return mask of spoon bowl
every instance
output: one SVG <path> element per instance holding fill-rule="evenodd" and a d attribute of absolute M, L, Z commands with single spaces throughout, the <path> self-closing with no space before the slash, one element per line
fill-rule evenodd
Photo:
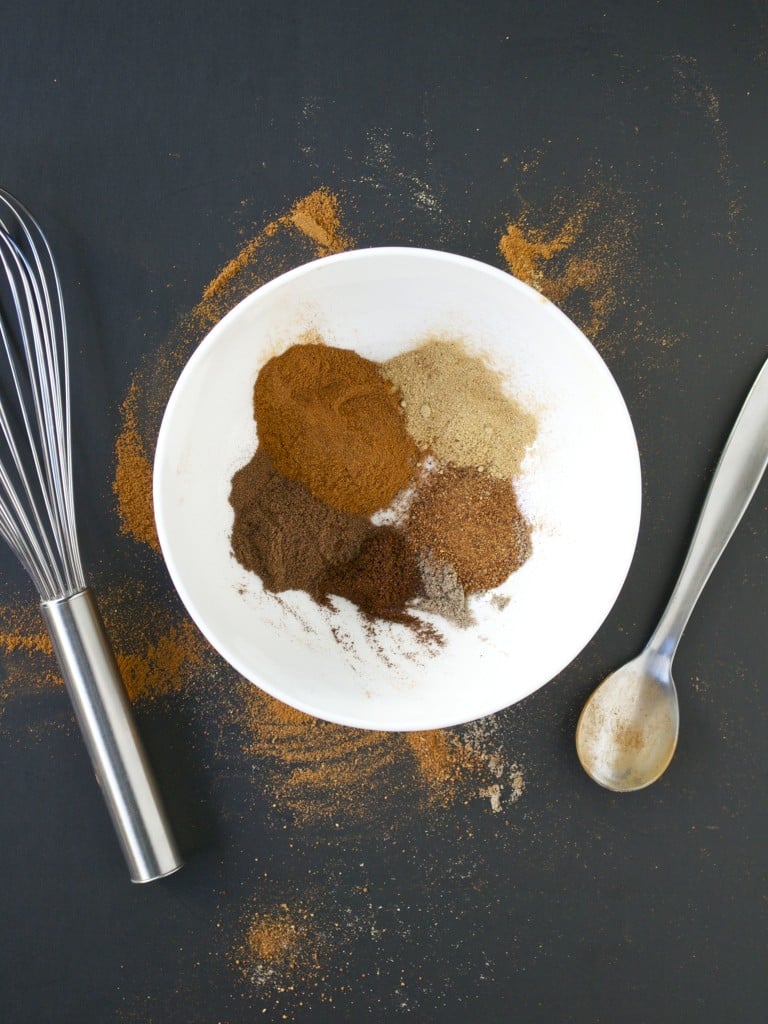
<path fill-rule="evenodd" d="M 576 737 L 577 754 L 585 771 L 603 787 L 618 792 L 628 792 L 642 789 L 657 780 L 667 768 L 675 752 L 679 729 L 679 708 L 669 658 L 647 650 L 608 676 L 598 688 L 584 707 L 577 726 Z"/>

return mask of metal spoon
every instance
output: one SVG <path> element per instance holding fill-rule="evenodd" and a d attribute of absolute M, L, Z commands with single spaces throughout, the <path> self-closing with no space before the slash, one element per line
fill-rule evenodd
<path fill-rule="evenodd" d="M 679 726 L 679 706 L 671 669 L 678 642 L 707 580 L 747 508 L 768 463 L 768 365 L 766 361 L 749 392 L 717 465 L 681 574 L 655 632 L 640 655 L 607 677 L 587 701 L 576 727 L 576 749 L 583 768 L 599 784 L 616 792 L 640 790 L 657 780 L 668 766 L 676 748 Z"/>

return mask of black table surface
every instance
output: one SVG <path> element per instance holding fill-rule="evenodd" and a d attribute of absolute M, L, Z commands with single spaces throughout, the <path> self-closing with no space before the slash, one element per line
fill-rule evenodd
<path fill-rule="evenodd" d="M 509 223 L 525 224 L 540 239 L 575 215 L 585 281 L 561 297 L 564 310 L 591 334 L 622 390 L 636 428 L 643 471 L 643 516 L 635 559 L 616 606 L 586 650 L 550 684 L 482 726 L 523 782 L 517 801 L 508 786 L 497 814 L 479 793 L 427 805 L 405 760 L 368 774 L 354 800 L 308 816 L 275 796 L 294 768 L 244 742 L 236 721 L 248 687 L 213 655 L 170 696 L 136 702 L 137 717 L 183 847 L 187 865 L 178 875 L 144 888 L 130 885 L 54 664 L 17 648 L 5 631 L 0 687 L 0 1017 L 7 1022 L 471 1021 L 581 1022 L 764 1021 L 768 1006 L 766 963 L 766 488 L 761 486 L 695 611 L 675 662 L 683 725 L 677 755 L 660 782 L 637 795 L 614 795 L 591 783 L 578 765 L 572 735 L 583 700 L 608 670 L 636 653 L 649 633 L 675 578 L 720 448 L 768 348 L 766 124 L 768 89 L 768 8 L 760 2 L 642 3 L 196 3 L 185 4 L 6 4 L 0 20 L 0 183 L 28 203 L 49 233 L 61 271 L 72 335 L 78 513 L 84 557 L 101 589 L 108 619 L 120 594 L 132 616 L 134 648 L 147 654 L 156 615 L 185 618 L 159 554 L 122 532 L 112 488 L 121 404 L 227 260 L 299 199 L 324 186 L 339 198 L 342 225 L 357 245 L 412 244 L 464 254 L 507 269 L 498 244 Z M 34 597 L 9 553 L 2 551 L 3 622 L 36 610 Z M 290 950 L 241 952 L 253 920 L 282 922 Z M 296 246 L 264 267 L 263 278 L 314 255 Z M 354 788 L 354 756 L 338 767 Z"/>

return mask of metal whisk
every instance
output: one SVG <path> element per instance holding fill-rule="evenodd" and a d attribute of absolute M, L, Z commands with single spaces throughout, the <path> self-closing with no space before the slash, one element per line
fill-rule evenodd
<path fill-rule="evenodd" d="M 72 468 L 69 369 L 66 324 L 61 287 L 50 246 L 37 222 L 19 201 L 0 188 L 0 337 L 2 342 L 0 408 L 0 535 L 5 539 L 38 589 L 41 611 L 103 793 L 134 882 L 145 882 L 168 875 L 182 865 L 133 720 L 117 664 L 83 571 L 76 533 Z"/>

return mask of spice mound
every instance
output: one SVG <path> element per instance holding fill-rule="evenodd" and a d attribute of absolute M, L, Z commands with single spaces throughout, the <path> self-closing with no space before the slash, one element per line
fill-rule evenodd
<path fill-rule="evenodd" d="M 266 588 L 274 592 L 297 589 L 316 594 L 319 579 L 335 566 L 354 558 L 373 527 L 367 518 L 338 511 L 315 497 L 307 487 L 278 473 L 265 449 L 260 446 L 251 460 L 233 475 L 230 501 L 236 512 L 231 538 L 232 551 L 240 564 L 260 576 Z"/>
<path fill-rule="evenodd" d="M 383 378 L 376 364 L 349 350 L 311 343 L 294 345 L 281 355 L 270 360 L 260 372 L 254 390 L 254 411 L 261 443 L 267 448 L 279 473 L 305 484 L 316 497 L 344 513 L 370 514 L 387 505 L 412 478 L 416 459 L 416 445 L 407 433 L 394 388 Z"/>
<path fill-rule="evenodd" d="M 321 342 L 295 344 L 267 362 L 258 374 L 252 399 L 259 445 L 254 455 L 232 478 L 230 496 L 234 519 L 231 536 L 232 554 L 242 566 L 260 577 L 267 591 L 303 590 L 319 605 L 335 609 L 342 599 L 355 605 L 369 624 L 380 620 L 406 625 L 434 644 L 435 633 L 418 612 L 467 628 L 475 621 L 467 598 L 497 587 L 524 564 L 532 552 L 531 529 L 518 503 L 513 480 L 536 435 L 536 419 L 507 393 L 501 376 L 457 342 L 433 339 L 383 364 Z"/>
<path fill-rule="evenodd" d="M 447 564 L 453 568 L 467 595 L 491 589 L 502 583 L 527 560 L 531 553 L 530 530 L 519 509 L 512 484 L 473 469 L 446 467 L 431 475 L 417 495 L 408 515 L 407 530 L 409 541 L 417 551 L 427 551 L 437 564 Z"/>
<path fill-rule="evenodd" d="M 404 611 L 408 603 L 422 594 L 422 584 L 416 553 L 412 551 L 403 533 L 390 525 L 379 528 L 366 539 L 357 555 L 350 561 L 330 570 L 322 582 L 322 588 L 326 593 L 344 597 L 356 604 L 367 616 L 391 621 L 409 623 L 412 617 Z"/>
<path fill-rule="evenodd" d="M 408 431 L 422 450 L 430 451 L 439 459 L 455 466 L 477 467 L 501 479 L 511 479 L 519 472 L 521 463 L 536 434 L 536 419 L 504 391 L 500 377 L 481 359 L 468 353 L 460 343 L 437 338 L 395 357 L 383 364 L 383 373 L 400 391 Z"/>

